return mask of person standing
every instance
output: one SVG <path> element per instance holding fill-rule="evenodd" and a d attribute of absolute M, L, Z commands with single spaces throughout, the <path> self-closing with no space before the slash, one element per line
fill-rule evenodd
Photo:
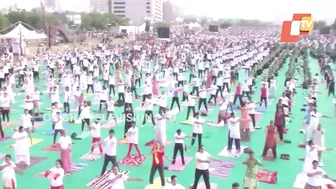
<path fill-rule="evenodd" d="M 250 152 L 249 154 L 249 158 L 242 163 L 247 166 L 247 168 L 245 172 L 243 184 L 243 188 L 253 189 L 257 189 L 259 185 L 259 181 L 257 176 L 257 172 L 258 170 L 257 168 L 258 166 L 262 166 L 262 163 L 257 159 L 255 157 L 253 152 Z"/>
<path fill-rule="evenodd" d="M 277 127 L 275 126 L 273 121 L 270 121 L 270 123 L 266 128 L 266 136 L 265 143 L 262 155 L 262 157 L 266 157 L 267 153 L 268 150 L 271 149 L 273 154 L 273 158 L 277 158 L 276 151 L 276 141 Z"/>
<path fill-rule="evenodd" d="M 145 106 L 146 108 L 142 124 L 142 128 L 146 123 L 146 117 L 150 116 L 151 118 L 151 120 L 152 122 L 154 128 L 156 124 L 155 121 L 153 113 L 153 107 L 154 103 L 152 97 L 152 96 L 150 93 L 145 101 Z"/>
<path fill-rule="evenodd" d="M 126 134 L 126 135 L 128 139 L 129 146 L 128 148 L 127 157 L 130 157 L 131 155 L 131 151 L 133 146 L 134 146 L 138 154 L 139 158 L 141 158 L 141 154 L 138 146 L 138 127 L 137 129 L 136 124 L 133 120 L 133 122 L 131 122 L 131 128 L 129 128 Z"/>
<path fill-rule="evenodd" d="M 27 167 L 29 167 L 31 162 L 30 161 L 30 156 L 29 143 L 27 139 L 28 135 L 23 126 L 20 126 L 18 130 L 13 134 L 12 138 L 16 141 L 14 145 L 15 154 L 15 158 L 16 164 L 18 164 L 23 160 L 25 163 Z"/>
<path fill-rule="evenodd" d="M 72 145 L 72 139 L 68 136 L 64 130 L 61 131 L 61 136 L 59 139 L 58 143 L 60 146 L 60 153 L 61 159 L 63 163 L 63 168 L 66 174 L 67 173 L 71 173 L 72 163 L 71 155 Z"/>
<path fill-rule="evenodd" d="M 59 133 L 63 132 L 61 131 L 64 130 L 62 122 L 63 122 L 63 120 L 61 116 L 59 110 L 58 112 L 57 110 L 56 115 L 53 116 L 53 125 L 54 129 L 53 144 L 57 143 L 56 142 L 56 140 L 58 133 Z"/>
<path fill-rule="evenodd" d="M 283 113 L 283 109 L 284 108 L 280 107 L 275 108 L 277 109 L 275 113 L 274 124 L 277 128 L 277 131 L 279 135 L 280 143 L 284 143 L 283 140 L 283 136 L 285 129 L 285 114 Z"/>
<path fill-rule="evenodd" d="M 30 115 L 29 110 L 25 109 L 24 111 L 24 115 L 23 113 L 20 118 L 22 121 L 22 125 L 24 128 L 24 129 L 27 133 L 30 139 L 31 143 L 33 142 L 32 139 L 31 128 L 32 130 L 32 122 L 33 118 L 31 114 Z"/>
<path fill-rule="evenodd" d="M 204 147 L 202 144 L 199 148 L 198 152 L 195 154 L 196 164 L 195 175 L 194 182 L 191 186 L 190 188 L 193 189 L 197 189 L 198 183 L 201 176 L 202 176 L 206 187 L 206 189 L 211 189 L 210 186 L 210 174 L 209 170 L 210 166 L 209 165 L 210 161 L 219 161 L 211 156 L 208 152 L 206 152 Z"/>
<path fill-rule="evenodd" d="M 202 118 L 201 117 L 199 113 L 196 113 L 194 118 L 193 121 L 193 131 L 192 135 L 191 146 L 193 146 L 196 140 L 197 137 L 198 141 L 198 147 L 199 149 L 202 144 L 202 137 L 203 129 L 203 125 L 205 122 L 206 121 Z"/>
<path fill-rule="evenodd" d="M 100 154 L 103 154 L 103 150 L 102 146 L 100 142 L 101 142 L 101 128 L 100 119 L 98 118 L 89 126 L 89 130 L 91 131 L 92 140 L 91 145 L 92 143 L 90 153 L 92 153 L 94 152 L 95 144 L 98 143 L 98 147 L 99 147 Z"/>
<path fill-rule="evenodd" d="M 165 154 L 164 150 L 160 145 L 159 143 L 155 142 L 151 151 L 153 158 L 152 164 L 149 177 L 149 183 L 152 184 L 153 184 L 154 180 L 154 176 L 157 171 L 159 172 L 159 174 L 161 182 L 161 186 L 164 187 L 165 185 L 164 167 L 164 162 L 163 157 L 166 157 Z"/>
<path fill-rule="evenodd" d="M 115 136 L 114 135 L 114 131 L 112 128 L 109 132 L 109 137 L 104 140 L 104 141 L 106 145 L 104 151 L 105 152 L 104 161 L 103 167 L 101 172 L 101 176 L 104 175 L 105 172 L 107 168 L 108 163 L 110 162 L 114 165 L 112 166 L 118 166 L 117 159 L 116 161 L 117 149 L 117 140 Z"/>
<path fill-rule="evenodd" d="M 16 176 L 16 172 L 22 175 L 22 174 L 21 170 L 17 168 L 15 163 L 11 161 L 11 157 L 8 153 L 6 156 L 5 154 L 5 160 L 0 166 L 0 171 L 2 171 L 2 184 L 4 188 L 5 189 L 14 189 L 17 187 Z"/>
<path fill-rule="evenodd" d="M 188 99 L 187 115 L 186 120 L 189 120 L 189 116 L 191 111 L 193 112 L 193 117 L 197 116 L 196 115 L 195 104 L 196 106 L 196 100 L 194 100 L 198 97 L 194 96 L 193 96 L 190 94 L 187 99 Z"/>
<path fill-rule="evenodd" d="M 64 99 L 63 103 L 64 113 L 65 113 L 69 114 L 70 112 L 70 104 L 71 94 L 70 89 L 67 85 L 65 88 L 64 95 Z"/>
<path fill-rule="evenodd" d="M 173 93 L 171 105 L 170 110 L 172 110 L 174 106 L 175 102 L 176 103 L 179 109 L 180 112 L 181 110 L 181 109 L 179 101 L 179 95 L 178 97 L 180 89 L 178 88 L 176 84 L 175 84 L 174 88 L 172 93 Z M 183 95 L 185 95 L 184 92 Z"/>
<path fill-rule="evenodd" d="M 165 114 L 164 115 L 163 111 L 162 109 L 156 117 L 157 122 L 156 129 L 155 141 L 159 143 L 162 147 L 166 147 L 167 143 L 166 136 L 166 128 L 167 118 Z"/>
<path fill-rule="evenodd" d="M 175 164 L 177 153 L 179 152 L 181 157 L 182 165 L 185 165 L 184 153 L 184 149 L 186 149 L 184 145 L 184 141 L 187 136 L 183 133 L 182 133 L 181 129 L 178 129 L 176 132 L 174 138 L 175 136 L 175 142 L 173 154 L 172 164 Z"/>
<path fill-rule="evenodd" d="M 85 101 L 83 106 L 81 106 L 80 116 L 82 123 L 81 129 L 81 133 L 85 132 L 84 131 L 84 128 L 86 122 L 87 126 L 90 126 L 90 121 L 91 115 L 90 110 L 91 112 L 91 107 L 89 106 L 87 101 Z"/>
<path fill-rule="evenodd" d="M 267 90 L 266 84 L 263 84 L 260 90 L 261 90 L 260 96 L 260 100 L 259 107 L 261 107 L 264 102 L 265 108 L 267 108 L 267 104 L 268 92 L 268 88 Z"/>
<path fill-rule="evenodd" d="M 200 90 L 199 91 L 199 96 L 198 94 L 199 99 L 198 106 L 198 112 L 201 108 L 202 104 L 204 105 L 206 112 L 208 112 L 208 110 L 206 98 L 207 94 L 207 90 L 204 85 L 202 85 Z"/>
<path fill-rule="evenodd" d="M 46 171 L 44 175 L 46 178 L 50 180 L 51 189 L 64 189 L 63 183 L 63 179 L 65 175 L 65 172 L 63 168 L 62 167 L 62 161 L 63 160 L 60 159 L 56 160 L 55 167 L 52 168 Z"/>
<path fill-rule="evenodd" d="M 132 122 L 135 120 L 134 115 L 134 113 L 131 107 L 130 106 L 126 106 L 125 109 L 125 113 L 124 111 L 125 116 L 125 120 L 124 133 L 125 138 L 126 136 L 126 135 L 128 131 L 132 126 Z"/>
<path fill-rule="evenodd" d="M 321 124 L 319 124 L 317 128 L 313 131 L 313 140 L 314 144 L 315 144 L 321 148 L 325 148 L 324 143 L 324 137 L 325 131 L 321 126 Z M 322 155 L 323 151 L 318 151 L 318 160 L 321 167 L 323 165 L 321 157 L 322 157 Z"/>
<path fill-rule="evenodd" d="M 240 127 L 239 125 L 240 119 L 239 117 L 235 117 L 235 114 L 232 112 L 228 121 L 229 134 L 228 139 L 228 145 L 227 150 L 230 151 L 232 150 L 233 139 L 235 143 L 235 147 L 236 151 L 240 151 L 241 150 L 240 145 L 240 137 L 241 139 L 240 132 Z"/>
<path fill-rule="evenodd" d="M 117 120 L 115 115 L 114 113 L 115 109 L 114 102 L 111 96 L 110 96 L 107 101 L 106 103 L 107 105 L 106 120 L 110 119 L 109 118 L 110 113 L 111 114 L 115 121 L 115 124 L 117 124 Z M 127 105 L 124 106 L 127 107 Z"/>
<path fill-rule="evenodd" d="M 308 178 L 307 182 L 305 186 L 305 189 L 320 189 L 324 188 L 323 185 L 325 185 L 324 179 L 329 179 L 335 182 L 335 180 L 330 178 L 326 173 L 324 170 L 319 167 L 319 162 L 316 160 L 315 159 L 312 163 L 312 168 L 309 169 L 307 173 Z"/>

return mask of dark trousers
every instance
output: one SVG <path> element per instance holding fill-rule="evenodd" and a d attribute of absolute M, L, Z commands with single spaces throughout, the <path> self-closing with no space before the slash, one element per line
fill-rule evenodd
<path fill-rule="evenodd" d="M 202 176 L 206 187 L 206 189 L 211 189 L 210 186 L 210 178 L 209 180 L 210 176 L 208 168 L 207 170 L 203 170 L 195 169 L 195 176 L 194 180 L 195 179 L 192 187 L 190 188 L 193 189 L 197 189 L 198 183 L 200 179 L 201 175 Z"/>
<path fill-rule="evenodd" d="M 70 104 L 66 102 L 63 103 L 64 111 L 66 113 L 70 113 Z"/>
<path fill-rule="evenodd" d="M 1 112 L 2 112 L 3 123 L 4 122 L 5 122 L 7 118 L 7 122 L 9 122 L 10 121 L 9 116 L 9 114 L 10 110 L 8 109 L 4 110 L 3 108 Z"/>
<path fill-rule="evenodd" d="M 226 87 L 226 91 L 227 91 L 231 90 L 229 88 L 229 84 L 226 82 L 225 81 L 223 85 L 223 89 L 224 91 Z"/>
<path fill-rule="evenodd" d="M 283 141 L 283 136 L 284 126 L 278 126 L 277 124 L 276 128 L 277 126 L 277 130 L 279 135 L 280 140 Z"/>
<path fill-rule="evenodd" d="M 159 174 L 161 182 L 161 186 L 165 186 L 164 168 L 164 166 L 156 165 L 152 165 L 150 172 L 150 175 L 149 180 L 150 184 L 153 184 L 154 176 L 157 171 L 159 172 Z"/>
<path fill-rule="evenodd" d="M 0 121 L 0 134 L 2 139 L 4 139 L 5 135 L 3 127 L 1 120 Z"/>
<path fill-rule="evenodd" d="M 223 91 L 222 86 L 217 86 L 216 96 L 215 94 L 216 98 L 217 98 L 220 92 L 221 97 L 223 98 Z"/>
<path fill-rule="evenodd" d="M 88 93 L 90 88 L 93 94 L 94 93 L 93 84 L 89 84 L 88 83 L 86 92 Z"/>
<path fill-rule="evenodd" d="M 206 98 L 200 98 L 199 101 L 198 106 L 198 110 L 200 110 L 202 104 L 203 104 L 206 110 L 207 111 L 208 111 L 207 102 L 206 103 Z"/>
<path fill-rule="evenodd" d="M 265 97 L 260 97 L 260 107 L 264 102 L 265 106 L 266 108 L 267 106 L 267 98 Z"/>
<path fill-rule="evenodd" d="M 174 148 L 173 155 L 172 164 L 175 164 L 176 157 L 178 152 L 179 152 L 181 157 L 182 163 L 184 165 L 185 165 L 184 156 L 184 151 L 183 147 L 184 147 L 183 143 L 175 143 Z"/>
<path fill-rule="evenodd" d="M 233 140 L 234 140 L 235 145 L 235 149 L 238 150 L 240 150 L 240 139 L 235 139 L 230 137 L 230 133 L 229 131 L 228 141 L 228 145 L 227 149 L 230 150 L 232 150 Z"/>
<path fill-rule="evenodd" d="M 99 109 L 100 112 L 102 109 L 103 104 L 105 104 L 106 109 L 107 109 L 107 105 L 106 100 L 100 100 Z"/>
<path fill-rule="evenodd" d="M 276 147 L 271 148 L 267 147 L 264 147 L 262 155 L 264 158 L 267 154 L 267 152 L 270 148 L 272 150 L 273 156 L 274 158 L 278 157 L 276 155 Z"/>
<path fill-rule="evenodd" d="M 198 140 L 198 146 L 199 148 L 202 144 L 202 134 L 200 133 L 192 133 L 191 147 L 192 146 L 193 146 L 196 140 L 196 136 Z"/>
<path fill-rule="evenodd" d="M 115 94 L 115 86 L 113 85 L 109 85 L 109 95 L 111 95 L 112 91 L 114 96 Z"/>
<path fill-rule="evenodd" d="M 105 173 L 108 163 L 111 162 L 114 168 L 114 166 L 117 166 L 118 168 L 118 164 L 116 160 L 116 156 L 110 156 L 106 154 L 105 153 L 104 160 L 103 169 L 102 167 L 101 175 L 103 175 Z"/>
<path fill-rule="evenodd" d="M 110 113 L 116 122 L 116 116 L 115 116 L 113 111 L 107 111 L 106 116 L 106 120 L 110 119 L 109 118 Z"/>
<path fill-rule="evenodd" d="M 146 110 L 145 113 L 142 125 L 145 125 L 146 123 L 146 116 L 151 116 L 151 120 L 153 125 L 155 125 L 155 119 L 154 121 L 153 111 L 151 110 Z"/>
<path fill-rule="evenodd" d="M 255 114 L 249 114 L 251 118 L 254 129 L 256 127 L 256 123 Z"/>
<path fill-rule="evenodd" d="M 193 95 L 195 92 L 198 97 L 199 92 L 199 87 L 194 86 L 192 89 L 191 94 Z"/>
<path fill-rule="evenodd" d="M 56 139 L 59 132 L 61 135 L 61 131 L 63 130 L 57 129 L 54 130 L 53 140 L 53 144 L 57 143 L 56 142 Z"/>
<path fill-rule="evenodd" d="M 243 91 L 242 93 L 242 97 L 246 96 L 246 97 L 250 98 L 250 92 L 248 91 Z"/>
<path fill-rule="evenodd" d="M 181 110 L 180 106 L 179 99 L 178 97 L 173 97 L 172 100 L 170 110 L 172 110 L 174 106 L 175 102 L 176 103 L 179 109 L 180 110 Z"/>
<path fill-rule="evenodd" d="M 122 101 L 124 104 L 125 100 L 125 94 L 123 93 L 118 93 L 118 101 Z"/>
<path fill-rule="evenodd" d="M 187 115 L 186 120 L 190 119 L 189 118 L 190 112 L 193 111 L 193 117 L 195 117 L 195 111 L 196 113 L 195 108 L 195 106 L 188 106 L 187 111 Z"/>
<path fill-rule="evenodd" d="M 208 102 L 209 104 L 213 98 L 214 100 L 215 105 L 217 101 L 216 100 L 217 97 L 215 95 L 211 94 L 209 99 Z"/>
<path fill-rule="evenodd" d="M 239 99 L 240 103 L 241 106 L 243 102 L 242 101 L 242 96 L 240 95 L 235 95 L 234 97 L 233 104 L 236 104 L 237 99 Z"/>
<path fill-rule="evenodd" d="M 136 87 L 132 86 L 134 87 L 131 87 L 131 92 L 134 93 L 134 94 L 137 99 L 138 95 L 137 92 Z"/>
<path fill-rule="evenodd" d="M 88 118 L 84 118 L 83 120 L 82 118 L 82 122 L 81 131 L 85 130 L 84 129 L 84 126 L 86 122 L 87 126 L 90 126 L 90 119 Z"/>

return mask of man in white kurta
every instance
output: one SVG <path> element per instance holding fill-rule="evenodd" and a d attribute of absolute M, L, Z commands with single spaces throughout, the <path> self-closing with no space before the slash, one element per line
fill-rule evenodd
<path fill-rule="evenodd" d="M 310 121 L 308 125 L 306 127 L 306 141 L 307 141 L 311 140 L 313 135 L 313 131 L 318 127 L 319 121 L 319 120 L 323 115 L 317 112 L 315 107 L 312 112 L 311 110 L 310 117 Z"/>
<path fill-rule="evenodd" d="M 28 135 L 26 131 L 25 132 L 22 126 L 21 126 L 17 132 L 16 131 L 12 137 L 16 141 L 14 145 L 15 160 L 16 164 L 18 164 L 22 161 L 24 161 L 27 166 L 30 166 L 30 155 L 29 146 Z"/>
<path fill-rule="evenodd" d="M 156 117 L 156 130 L 155 141 L 159 143 L 161 146 L 165 147 L 167 142 L 166 139 L 166 123 L 167 121 L 166 116 L 161 110 L 160 112 Z"/>

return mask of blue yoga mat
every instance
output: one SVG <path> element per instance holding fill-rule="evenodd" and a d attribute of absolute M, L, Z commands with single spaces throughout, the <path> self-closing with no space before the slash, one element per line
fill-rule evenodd
<path fill-rule="evenodd" d="M 267 110 L 267 108 L 263 105 L 256 110 L 259 112 L 266 112 Z"/>
<path fill-rule="evenodd" d="M 80 134 L 75 138 L 74 139 L 78 140 L 82 140 L 90 136 L 90 132 L 86 131 L 87 132 L 84 132 Z"/>
<path fill-rule="evenodd" d="M 44 131 L 43 134 L 49 136 L 53 135 L 54 134 L 54 130 L 46 130 L 48 131 Z M 69 126 L 67 125 L 65 125 L 63 126 L 64 130 L 68 130 Z"/>

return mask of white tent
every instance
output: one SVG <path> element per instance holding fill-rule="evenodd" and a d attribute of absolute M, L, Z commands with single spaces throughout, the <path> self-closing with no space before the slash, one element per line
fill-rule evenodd
<path fill-rule="evenodd" d="M 46 39 L 47 37 L 46 35 L 41 33 L 37 33 L 36 31 L 27 29 L 20 21 L 16 26 L 16 27 L 6 34 L 2 35 L 0 35 L 0 39 L 18 39 L 22 37 L 22 39 L 27 40 L 33 40 L 42 39 Z"/>

